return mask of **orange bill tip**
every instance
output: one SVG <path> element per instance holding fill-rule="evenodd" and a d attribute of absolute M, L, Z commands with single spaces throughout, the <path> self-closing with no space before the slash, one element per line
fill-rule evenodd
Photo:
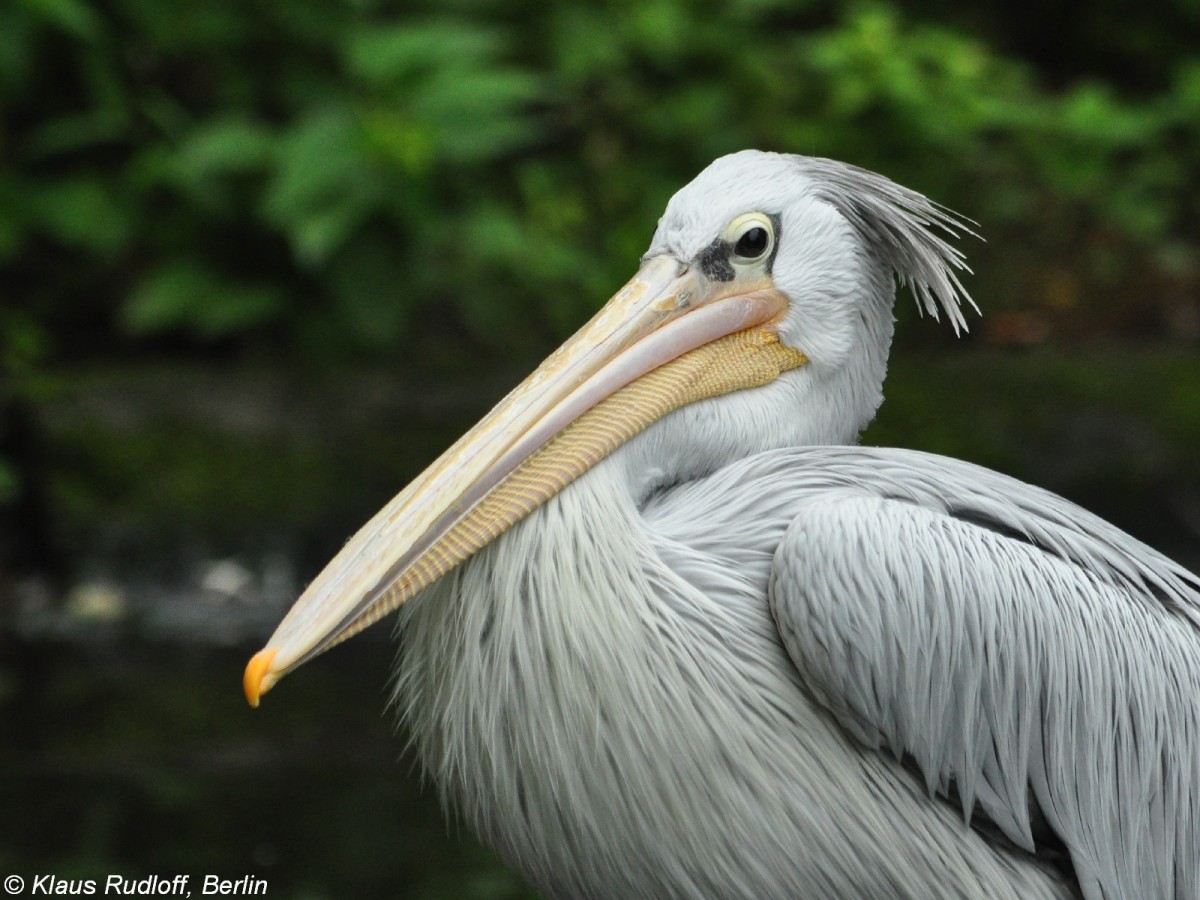
<path fill-rule="evenodd" d="M 277 652 L 276 648 L 265 648 L 254 655 L 247 665 L 243 677 L 243 688 L 247 701 L 252 708 L 258 708 L 260 696 L 269 690 L 275 679 L 269 678 L 268 673 L 272 662 Z"/>

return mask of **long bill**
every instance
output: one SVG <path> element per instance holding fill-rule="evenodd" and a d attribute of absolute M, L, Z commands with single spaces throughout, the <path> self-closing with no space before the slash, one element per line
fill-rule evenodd
<path fill-rule="evenodd" d="M 773 328 L 786 310 L 787 300 L 765 277 L 753 282 L 714 282 L 667 255 L 647 259 L 634 277 L 587 323 L 479 422 L 363 526 L 309 586 L 244 671 L 244 691 L 251 706 L 282 677 L 319 654 L 373 624 L 481 549 L 626 441 L 672 410 L 700 399 L 766 383 L 807 361 L 803 354 L 781 343 Z"/>

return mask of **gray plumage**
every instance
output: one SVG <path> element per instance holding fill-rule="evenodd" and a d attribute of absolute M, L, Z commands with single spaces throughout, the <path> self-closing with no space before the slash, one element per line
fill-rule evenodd
<path fill-rule="evenodd" d="M 774 279 L 792 303 L 779 335 L 812 361 L 763 387 L 695 403 L 661 419 L 401 610 L 396 700 L 421 761 L 447 803 L 542 893 L 562 897 L 1068 897 L 1198 897 L 1200 773 L 1200 585 L 1193 575 L 1094 516 L 1051 494 L 969 464 L 910 451 L 815 445 L 851 443 L 878 406 L 890 339 L 894 275 L 910 282 L 924 307 L 961 323 L 960 255 L 934 232 L 963 230 L 960 220 L 877 175 L 825 160 L 747 153 L 721 159 L 672 199 L 648 253 L 695 260 L 732 217 L 753 209 L 781 217 Z"/>

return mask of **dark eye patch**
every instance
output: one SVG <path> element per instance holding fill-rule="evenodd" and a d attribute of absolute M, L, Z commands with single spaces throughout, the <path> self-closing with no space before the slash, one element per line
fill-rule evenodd
<path fill-rule="evenodd" d="M 735 276 L 735 271 L 730 260 L 732 249 L 729 243 L 718 238 L 700 253 L 698 260 L 701 271 L 711 281 L 725 282 L 732 281 Z"/>

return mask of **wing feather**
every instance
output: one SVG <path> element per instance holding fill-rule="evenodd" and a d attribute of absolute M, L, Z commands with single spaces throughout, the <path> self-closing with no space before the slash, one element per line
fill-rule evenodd
<path fill-rule="evenodd" d="M 1065 499 L 969 463 L 910 451 L 853 447 L 793 448 L 760 454 L 648 500 L 647 523 L 671 540 L 732 567 L 768 595 L 781 639 L 807 690 L 861 743 L 914 762 L 930 793 L 961 804 L 965 817 L 1027 850 L 1040 851 L 1052 836 L 1067 849 L 1086 897 L 1200 897 L 1200 579 L 1162 555 Z"/>
<path fill-rule="evenodd" d="M 769 593 L 783 642 L 810 690 L 863 743 L 914 759 L 932 793 L 960 797 L 966 817 L 979 811 L 1017 845 L 1035 851 L 1034 818 L 1041 815 L 1067 847 L 1086 896 L 1197 896 L 1197 792 L 1200 788 L 1200 597 L 1194 576 L 1118 530 L 1059 497 L 968 464 L 919 454 L 851 449 L 811 454 L 828 462 L 804 476 L 796 513 L 775 554 Z"/>

